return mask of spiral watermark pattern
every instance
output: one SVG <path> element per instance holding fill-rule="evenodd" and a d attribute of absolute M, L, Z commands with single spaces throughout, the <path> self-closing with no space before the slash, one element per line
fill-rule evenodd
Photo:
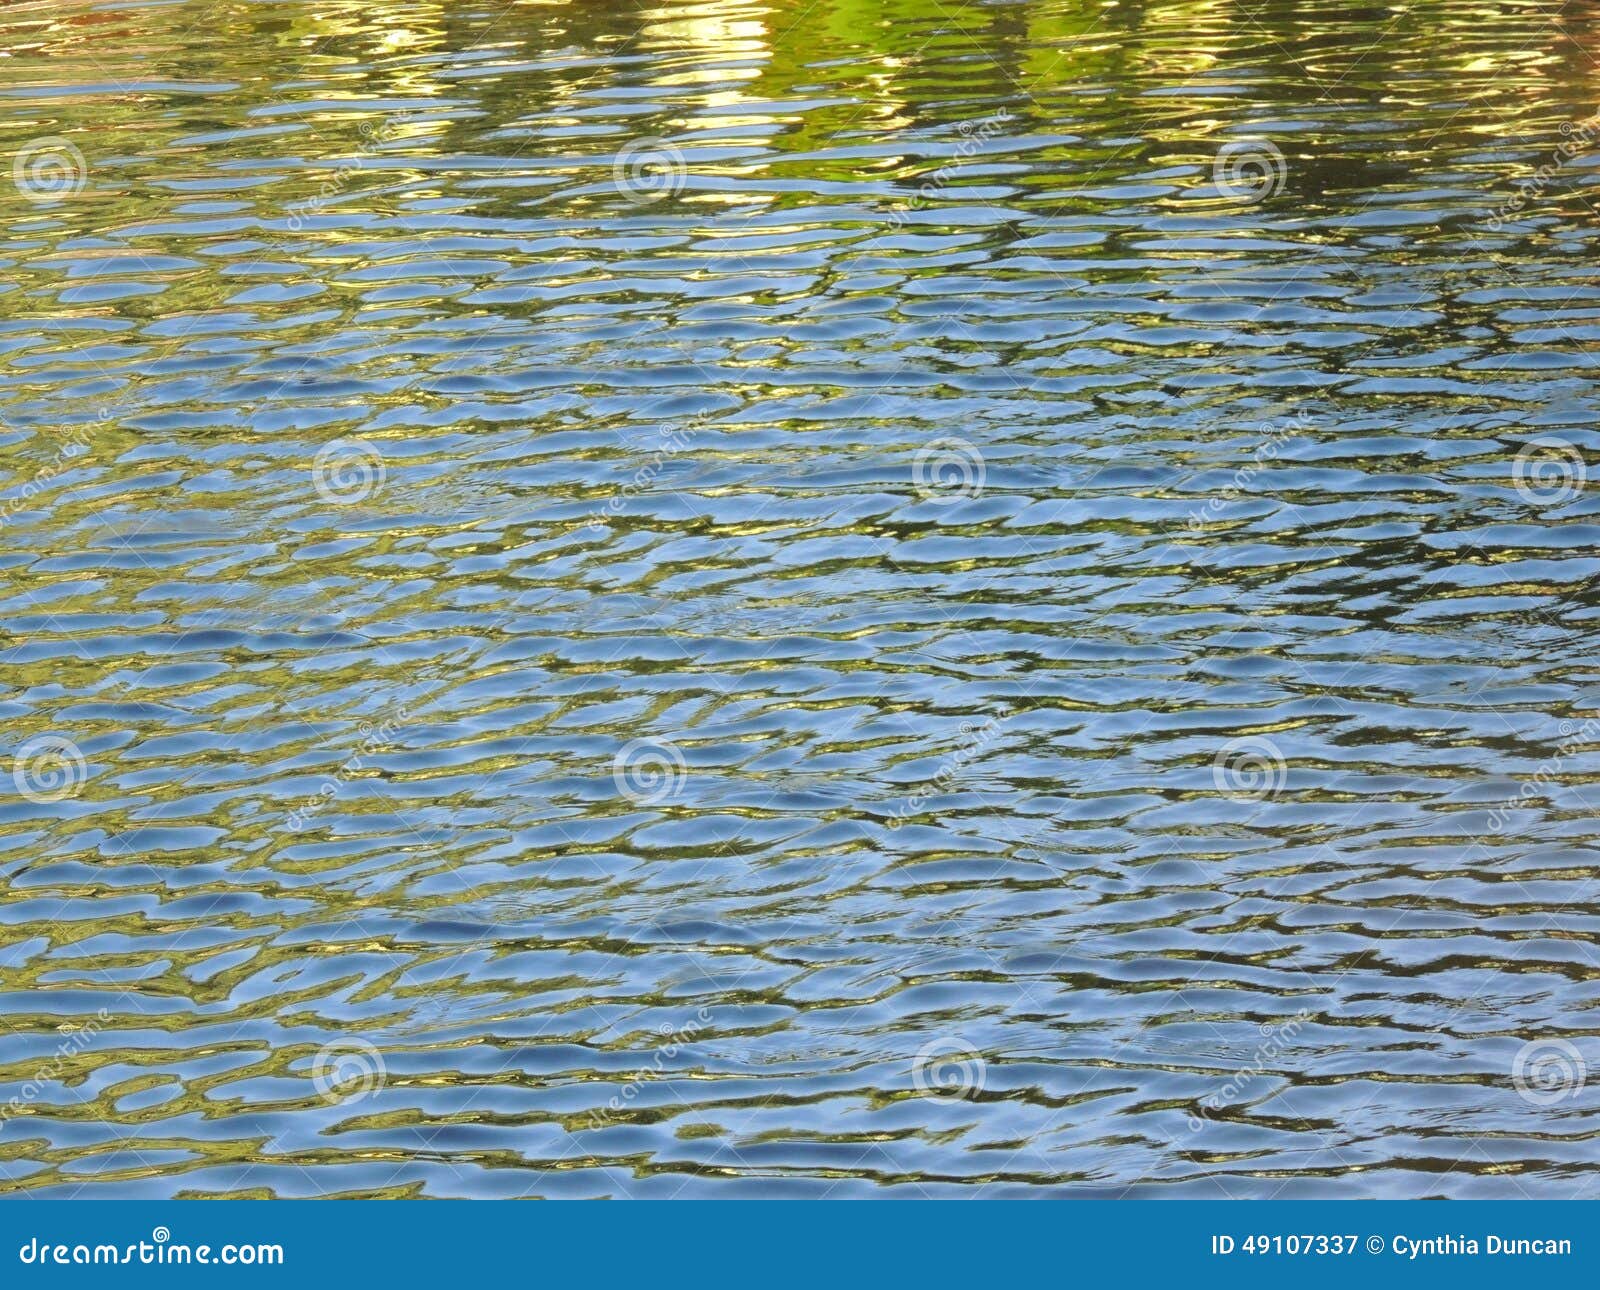
<path fill-rule="evenodd" d="M 1587 1073 L 1585 1061 L 1576 1047 L 1568 1041 L 1559 1038 L 1526 1042 L 1516 1054 L 1512 1067 L 1513 1084 L 1524 1101 L 1537 1106 L 1552 1106 L 1568 1098 L 1575 1098 L 1585 1086 Z"/>
<path fill-rule="evenodd" d="M 42 735 L 27 741 L 13 754 L 12 779 L 17 792 L 27 800 L 40 804 L 57 802 L 76 795 L 87 778 L 86 761 L 79 747 L 70 739 L 57 735 Z"/>
<path fill-rule="evenodd" d="M 920 498 L 940 504 L 948 504 L 979 496 L 984 488 L 986 476 L 985 462 L 980 450 L 969 441 L 954 436 L 933 440 L 917 453 L 913 466 L 913 484 Z"/>
<path fill-rule="evenodd" d="M 618 751 L 613 761 L 613 780 L 620 794 L 637 805 L 655 805 L 677 796 L 681 790 L 687 775 L 686 763 L 681 750 L 671 743 L 640 739 L 631 741 Z"/>
<path fill-rule="evenodd" d="M 334 441 L 324 446 L 315 457 L 312 470 L 314 488 L 319 498 L 329 505 L 350 505 L 366 500 L 381 490 L 386 478 L 386 466 L 382 454 L 370 441 L 358 438 L 347 438 Z"/>
<path fill-rule="evenodd" d="M 613 165 L 614 184 L 619 192 L 630 201 L 639 204 L 653 203 L 675 195 L 683 189 L 687 176 L 687 165 L 681 151 L 661 138 L 650 137 L 634 141 L 621 150 Z"/>
<path fill-rule="evenodd" d="M 1234 141 L 1224 144 L 1215 155 L 1212 167 L 1212 181 L 1224 195 L 1235 201 L 1250 204 L 1258 203 L 1281 192 L 1287 180 L 1287 162 L 1281 150 L 1265 137 Z"/>
<path fill-rule="evenodd" d="M 337 1041 L 320 1049 L 313 1059 L 312 1070 L 313 1083 L 319 1095 L 331 1104 L 357 1101 L 381 1090 L 387 1083 L 386 1065 L 379 1048 L 364 1040 L 351 1038 Z"/>
<path fill-rule="evenodd" d="M 156 1243 L 165 1243 L 169 1241 L 171 1236 L 170 1230 L 165 1225 L 158 1225 L 152 1231 L 152 1241 Z"/>
<path fill-rule="evenodd" d="M 1263 800 L 1274 795 L 1284 787 L 1287 776 L 1287 763 L 1280 749 L 1269 739 L 1251 736 L 1231 740 L 1218 751 L 1212 763 L 1213 784 L 1219 793 L 1241 800 Z"/>
<path fill-rule="evenodd" d="M 12 180 L 19 194 L 28 200 L 38 202 L 54 201 L 80 193 L 87 184 L 88 168 L 84 155 L 71 141 L 63 137 L 52 136 L 31 140 L 12 159 Z"/>
<path fill-rule="evenodd" d="M 962 1099 L 975 1097 L 985 1086 L 987 1065 L 983 1057 L 969 1044 L 958 1037 L 939 1037 L 924 1045 L 917 1054 L 912 1067 L 912 1083 L 920 1095 L 945 1099 Z"/>
<path fill-rule="evenodd" d="M 1561 505 L 1576 498 L 1584 488 L 1587 472 L 1584 457 L 1575 445 L 1551 438 L 1539 438 L 1525 445 L 1516 456 L 1513 471 L 1515 488 L 1519 496 L 1528 504 L 1545 507 Z"/>

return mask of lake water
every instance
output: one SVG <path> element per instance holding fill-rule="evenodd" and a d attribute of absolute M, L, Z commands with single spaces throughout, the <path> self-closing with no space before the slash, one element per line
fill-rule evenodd
<path fill-rule="evenodd" d="M 27 3 L 0 15 L 0 602 L 0 1103 L 0 1191 L 43 1196 L 1498 1196 L 1587 1194 L 1596 1175 L 1597 780 L 1600 776 L 1595 354 L 1600 10 L 1446 0 L 1412 4 L 893 0 L 467 3 Z"/>

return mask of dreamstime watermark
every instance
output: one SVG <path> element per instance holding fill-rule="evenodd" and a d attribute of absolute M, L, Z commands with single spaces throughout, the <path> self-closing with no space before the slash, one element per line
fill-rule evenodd
<path fill-rule="evenodd" d="M 1212 166 L 1212 179 L 1217 188 L 1231 200 L 1246 204 L 1256 204 L 1277 194 L 1284 188 L 1287 178 L 1287 163 L 1283 153 L 1273 141 L 1263 138 L 1251 138 L 1227 142 L 1216 152 Z"/>
<path fill-rule="evenodd" d="M 1529 800 L 1540 795 L 1556 780 L 1567 760 L 1575 755 L 1582 747 L 1600 737 L 1600 719 L 1590 718 L 1577 725 L 1567 721 L 1561 722 L 1558 728 L 1562 738 L 1553 756 L 1542 761 L 1531 776 L 1521 782 L 1517 795 L 1492 809 L 1488 818 L 1488 825 L 1491 832 L 1497 833 L 1504 829 L 1514 811 Z"/>
<path fill-rule="evenodd" d="M 367 768 L 367 759 L 393 746 L 395 736 L 409 717 L 409 712 L 402 706 L 395 717 L 388 718 L 377 724 L 363 722 L 357 727 L 363 738 L 357 749 L 320 787 L 316 794 L 308 797 L 291 811 L 288 820 L 289 828 L 296 833 L 302 831 L 310 819 L 326 807 L 342 787 Z"/>
<path fill-rule="evenodd" d="M 960 745 L 942 764 L 930 780 L 895 808 L 885 823 L 891 831 L 900 828 L 908 819 L 921 811 L 935 793 L 945 790 L 961 771 L 981 754 L 997 738 L 1001 722 L 996 718 L 991 718 L 978 727 L 964 722 L 960 728 Z"/>
<path fill-rule="evenodd" d="M 1302 410 L 1286 421 L 1265 421 L 1257 428 L 1261 433 L 1248 463 L 1235 469 L 1229 485 L 1208 497 L 1202 505 L 1189 514 L 1185 525 L 1191 532 L 1198 532 L 1217 520 L 1227 505 L 1249 490 L 1256 476 L 1275 462 L 1284 442 L 1310 432 L 1311 418 Z"/>
<path fill-rule="evenodd" d="M 919 1050 L 913 1062 L 911 1072 L 913 1086 L 918 1094 L 925 1097 L 955 1100 L 974 1098 L 984 1089 L 987 1075 L 987 1062 L 976 1049 L 959 1036 L 941 1036 L 930 1041 Z"/>
<path fill-rule="evenodd" d="M 988 140 L 1001 132 L 1014 119 L 1009 110 L 1003 109 L 988 117 L 961 121 L 956 127 L 959 138 L 953 158 L 919 180 L 916 192 L 907 203 L 891 213 L 889 219 L 889 231 L 894 232 L 904 227 L 912 213 L 919 211 L 942 194 L 960 172 L 961 164 L 971 157 Z"/>
<path fill-rule="evenodd" d="M 1587 1071 L 1585 1060 L 1575 1045 L 1565 1039 L 1544 1039 L 1526 1042 L 1514 1056 L 1511 1073 L 1513 1084 L 1524 1101 L 1537 1106 L 1551 1106 L 1569 1098 L 1576 1098 L 1586 1085 Z"/>
<path fill-rule="evenodd" d="M 613 782 L 622 796 L 637 805 L 656 805 L 680 795 L 687 776 L 687 765 L 681 750 L 670 742 L 647 739 L 636 739 L 623 746 L 613 758 Z"/>
<path fill-rule="evenodd" d="M 340 163 L 319 186 L 316 195 L 290 203 L 287 223 L 291 231 L 300 232 L 307 216 L 315 214 L 338 199 L 345 192 L 353 177 L 365 170 L 363 163 L 381 147 L 395 138 L 406 123 L 406 117 L 378 121 L 364 120 L 357 127 L 364 141 L 353 157 Z"/>
<path fill-rule="evenodd" d="M 668 1063 L 676 1059 L 683 1046 L 691 1042 L 712 1023 L 709 1009 L 701 1007 L 697 1012 L 695 1018 L 680 1025 L 662 1025 L 657 1032 L 665 1041 L 654 1049 L 648 1072 L 648 1079 L 659 1078 Z M 646 1081 L 646 1074 L 642 1072 L 625 1084 L 618 1094 L 610 1098 L 605 1107 L 595 1110 L 589 1118 L 586 1128 L 601 1128 L 615 1120 L 641 1092 Z"/>
<path fill-rule="evenodd" d="M 387 1068 L 381 1051 L 368 1041 L 356 1038 L 345 1038 L 325 1046 L 316 1053 L 312 1065 L 312 1082 L 319 1096 L 329 1103 L 346 1103 L 358 1101 L 383 1089 L 387 1082 Z"/>
<path fill-rule="evenodd" d="M 58 1045 L 48 1060 L 34 1072 L 0 1110 L 0 1122 L 25 1113 L 24 1108 L 38 1099 L 46 1084 L 56 1081 L 68 1070 L 72 1059 L 87 1049 L 110 1019 L 110 1011 L 101 1007 L 94 1017 L 70 1032 L 65 1040 Z"/>
<path fill-rule="evenodd" d="M 11 170 L 13 183 L 18 193 L 27 200 L 43 203 L 73 196 L 83 191 L 88 180 L 88 164 L 82 152 L 69 140 L 60 136 L 49 136 L 30 140 L 14 155 Z"/>
<path fill-rule="evenodd" d="M 1282 1023 L 1264 1023 L 1258 1028 L 1264 1039 L 1255 1049 L 1247 1065 L 1233 1075 L 1214 1093 L 1205 1098 L 1186 1122 L 1191 1132 L 1200 1130 L 1210 1114 L 1234 1102 L 1256 1080 L 1268 1072 L 1270 1063 L 1284 1052 L 1310 1020 L 1309 1011 L 1302 1009 Z"/>
<path fill-rule="evenodd" d="M 613 179 L 616 190 L 628 200 L 636 204 L 653 203 L 675 195 L 686 185 L 688 168 L 680 149 L 663 139 L 651 136 L 632 141 L 618 153 L 613 164 Z"/>
<path fill-rule="evenodd" d="M 1516 492 L 1528 504 L 1543 507 L 1559 506 L 1573 500 L 1583 491 L 1587 477 L 1586 461 L 1581 451 L 1574 444 L 1548 437 L 1542 437 L 1525 444 L 1518 453 L 1513 466 L 1513 479 Z"/>
<path fill-rule="evenodd" d="M 940 505 L 946 505 L 980 496 L 986 483 L 986 467 L 982 453 L 973 443 L 958 437 L 945 437 L 932 441 L 919 450 L 913 462 L 912 481 L 914 489 L 922 499 Z"/>
<path fill-rule="evenodd" d="M 111 1266 L 146 1265 L 171 1266 L 202 1265 L 282 1265 L 286 1259 L 282 1244 L 259 1243 L 251 1244 L 225 1243 L 218 1247 L 171 1242 L 171 1231 L 164 1225 L 158 1225 L 151 1232 L 150 1239 L 124 1245 L 107 1242 L 61 1242 L 51 1235 L 41 1239 L 36 1235 L 18 1249 L 18 1260 L 23 1264 L 74 1266 L 97 1265 Z"/>
<path fill-rule="evenodd" d="M 1212 763 L 1213 784 L 1218 792 L 1238 800 L 1263 800 L 1275 795 L 1285 786 L 1287 775 L 1287 762 L 1278 746 L 1269 739 L 1257 736 L 1245 736 L 1230 741 L 1217 752 Z"/>
<path fill-rule="evenodd" d="M 386 479 L 386 464 L 381 452 L 371 441 L 357 436 L 332 441 L 319 450 L 313 462 L 312 473 L 313 486 L 318 498 L 330 505 L 351 505 L 372 497 L 382 489 Z"/>
<path fill-rule="evenodd" d="M 626 502 L 643 492 L 649 491 L 664 471 L 669 460 L 689 447 L 699 433 L 706 418 L 696 418 L 683 427 L 669 427 L 659 433 L 657 446 L 652 449 L 643 465 L 636 470 L 628 482 L 624 484 L 599 508 L 579 526 L 578 533 L 592 527 L 600 529 L 621 512 Z"/>
<path fill-rule="evenodd" d="M 24 798 L 37 804 L 55 803 L 76 796 L 87 779 L 87 761 L 76 743 L 63 735 L 47 734 L 34 737 L 20 746 L 12 758 L 12 781 L 17 792 Z"/>
<path fill-rule="evenodd" d="M 1565 165 L 1573 159 L 1591 150 L 1600 138 L 1600 112 L 1582 120 L 1563 122 L 1559 129 L 1564 138 L 1555 150 L 1553 157 L 1538 168 L 1533 175 L 1519 182 L 1519 191 L 1505 201 L 1489 216 L 1487 223 L 1491 232 L 1500 232 L 1506 220 L 1514 218 L 1545 194 Z"/>
<path fill-rule="evenodd" d="M 0 501 L 0 528 L 9 522 L 13 517 L 27 508 L 29 504 L 89 451 L 90 445 L 82 430 L 72 430 L 56 448 L 52 459 L 37 469 L 21 486 L 16 494 Z M 110 418 L 111 412 L 105 409 L 96 420 L 102 421 Z"/>

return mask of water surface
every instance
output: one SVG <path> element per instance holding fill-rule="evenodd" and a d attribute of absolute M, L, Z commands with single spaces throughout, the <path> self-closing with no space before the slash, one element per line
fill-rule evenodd
<path fill-rule="evenodd" d="M 1588 1194 L 1595 1174 L 1596 778 L 1600 775 L 1594 390 L 1598 11 L 1588 4 L 797 0 L 22 3 L 0 17 L 0 575 L 0 1025 L 0 1192 L 41 1196 L 1495 1196 Z"/>

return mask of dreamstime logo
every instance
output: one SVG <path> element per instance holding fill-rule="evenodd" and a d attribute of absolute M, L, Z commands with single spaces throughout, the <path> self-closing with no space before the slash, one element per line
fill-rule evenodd
<path fill-rule="evenodd" d="M 386 1066 L 379 1048 L 364 1040 L 351 1038 L 338 1041 L 319 1050 L 313 1059 L 312 1072 L 313 1083 L 319 1095 L 330 1103 L 357 1101 L 382 1089 L 387 1081 Z"/>
<path fill-rule="evenodd" d="M 1227 509 L 1241 494 L 1251 491 L 1256 476 L 1276 463 L 1284 444 L 1290 439 L 1311 434 L 1314 422 L 1304 409 L 1295 412 L 1291 419 L 1278 421 L 1266 420 L 1250 430 L 1258 439 L 1249 463 L 1235 470 L 1229 485 L 1206 499 L 1198 509 L 1191 511 L 1187 519 L 1187 529 L 1192 533 L 1199 533 L 1209 525 L 1222 519 Z"/>
<path fill-rule="evenodd" d="M 50 485 L 69 470 L 79 458 L 89 451 L 90 446 L 83 430 L 75 428 L 65 432 L 65 437 L 58 444 L 53 461 L 43 466 L 21 486 L 16 495 L 0 503 L 0 524 L 7 522 L 16 514 L 28 509 L 36 497 L 47 491 Z M 101 423 L 108 422 L 115 413 L 110 409 L 100 409 L 95 420 Z"/>
<path fill-rule="evenodd" d="M 694 1039 L 711 1024 L 711 1013 L 702 1006 L 694 1019 L 680 1025 L 662 1024 L 657 1032 L 664 1042 L 655 1050 L 648 1074 L 650 1079 L 658 1078 L 665 1072 L 667 1064 L 677 1058 L 682 1048 Z M 629 1104 L 641 1094 L 648 1080 L 637 1075 L 622 1087 L 618 1095 L 610 1098 L 605 1108 L 598 1109 L 590 1116 L 586 1128 L 603 1128 L 627 1108 Z"/>
<path fill-rule="evenodd" d="M 1488 227 L 1493 232 L 1500 232 L 1507 220 L 1515 218 L 1534 201 L 1540 199 L 1557 180 L 1565 164 L 1591 151 L 1600 131 L 1600 113 L 1579 121 L 1562 123 L 1559 130 L 1564 139 L 1556 149 L 1553 158 L 1537 168 L 1533 175 L 1519 182 L 1519 192 L 1501 204 L 1488 220 Z"/>
<path fill-rule="evenodd" d="M 14 156 L 12 168 L 13 182 L 19 194 L 30 201 L 45 202 L 72 196 L 82 191 L 87 183 L 88 167 L 82 152 L 67 138 L 53 136 L 30 141 Z"/>
<path fill-rule="evenodd" d="M 1281 191 L 1287 179 L 1287 163 L 1281 150 L 1269 140 L 1261 138 L 1232 141 L 1223 145 L 1214 158 L 1212 169 L 1213 182 L 1227 196 L 1236 201 L 1252 204 L 1263 201 Z"/>
<path fill-rule="evenodd" d="M 986 1078 L 986 1062 L 978 1052 L 959 1037 L 941 1037 L 928 1042 L 917 1054 L 912 1067 L 913 1084 L 920 1095 L 950 1099 L 972 1098 L 983 1089 Z"/>
<path fill-rule="evenodd" d="M 317 193 L 290 206 L 287 222 L 291 232 L 299 232 L 304 225 L 306 216 L 317 213 L 325 206 L 335 201 L 346 188 L 353 178 L 361 172 L 364 162 L 380 148 L 394 139 L 409 122 L 408 117 L 379 122 L 370 119 L 362 121 L 358 127 L 362 143 L 355 156 L 336 167 L 330 177 L 320 184 Z"/>
<path fill-rule="evenodd" d="M 976 758 L 999 734 L 1001 722 L 991 717 L 980 727 L 964 722 L 960 729 L 961 745 L 951 757 L 942 764 L 932 779 L 895 809 L 885 823 L 890 830 L 897 830 L 910 818 L 922 810 L 935 792 L 944 791 L 967 765 Z"/>
<path fill-rule="evenodd" d="M 50 1085 L 60 1081 L 72 1071 L 75 1059 L 91 1046 L 110 1018 L 109 1009 L 101 1008 L 94 1017 L 69 1033 L 64 1041 L 57 1046 L 49 1060 L 39 1067 L 23 1083 L 0 1111 L 0 1122 L 23 1113 L 24 1106 L 36 1101 Z"/>
<path fill-rule="evenodd" d="M 86 761 L 79 747 L 70 739 L 57 735 L 42 735 L 30 740 L 21 746 L 13 757 L 12 777 L 15 788 L 21 796 L 33 802 L 42 804 L 60 801 L 76 795 L 87 777 Z"/>
<path fill-rule="evenodd" d="M 1237 799 L 1260 800 L 1272 796 L 1284 787 L 1287 774 L 1287 764 L 1280 749 L 1270 740 L 1258 737 L 1243 737 L 1228 742 L 1217 752 L 1212 765 L 1213 783 L 1218 792 Z"/>
<path fill-rule="evenodd" d="M 1532 776 L 1520 784 L 1517 795 L 1491 809 L 1488 818 L 1490 831 L 1497 834 L 1507 826 L 1516 808 L 1546 791 L 1556 780 L 1568 759 L 1578 755 L 1600 732 L 1600 720 L 1591 718 L 1579 723 L 1563 720 L 1558 727 L 1561 738 L 1554 756 L 1541 762 Z"/>
<path fill-rule="evenodd" d="M 366 500 L 381 489 L 386 479 L 386 467 L 382 455 L 372 443 L 359 437 L 334 440 L 318 452 L 313 463 L 313 484 L 318 497 L 329 505 L 349 505 Z"/>
<path fill-rule="evenodd" d="M 1207 1097 L 1188 1118 L 1187 1124 L 1191 1133 L 1201 1130 L 1212 1113 L 1235 1101 L 1252 1083 L 1272 1069 L 1272 1065 L 1309 1022 L 1310 1013 L 1302 1008 L 1289 1019 L 1281 1023 L 1266 1022 L 1259 1025 L 1258 1032 L 1263 1038 L 1247 1063 L 1214 1093 Z"/>
<path fill-rule="evenodd" d="M 654 805 L 676 796 L 681 790 L 687 774 L 686 762 L 681 751 L 671 743 L 641 739 L 630 742 L 617 752 L 613 764 L 613 780 L 619 792 L 626 798 L 638 805 Z"/>
<path fill-rule="evenodd" d="M 907 223 L 911 214 L 922 209 L 947 188 L 960 173 L 963 163 L 1013 120 L 1011 113 L 1003 109 L 992 116 L 979 120 L 964 120 L 957 125 L 958 138 L 953 157 L 921 180 L 915 195 L 904 209 L 896 210 L 889 218 L 889 231 L 897 231 Z"/>
<path fill-rule="evenodd" d="M 684 186 L 687 175 L 687 166 L 681 151 L 663 139 L 651 137 L 631 142 L 617 155 L 613 168 L 614 184 L 618 191 L 630 201 L 640 204 L 652 203 L 677 194 Z"/>
<path fill-rule="evenodd" d="M 266 1265 L 282 1266 L 286 1260 L 282 1244 L 224 1244 L 215 1249 L 210 1245 L 173 1242 L 171 1230 L 163 1223 L 152 1228 L 148 1240 L 116 1244 L 102 1240 L 92 1246 L 82 1241 L 68 1244 L 34 1236 L 18 1250 L 18 1261 L 25 1265 L 58 1266 L 118 1266 L 155 1265 L 163 1267 Z"/>
<path fill-rule="evenodd" d="M 697 417 L 682 428 L 668 428 L 660 433 L 658 446 L 627 483 L 608 499 L 604 507 L 587 520 L 580 530 L 592 527 L 603 527 L 623 510 L 628 501 L 651 488 L 665 470 L 670 459 L 687 449 L 703 428 L 706 418 Z"/>
<path fill-rule="evenodd" d="M 403 721 L 409 718 L 409 711 L 402 705 L 394 718 L 387 718 L 377 725 L 366 722 L 359 723 L 358 731 L 363 737 L 362 742 L 355 753 L 348 758 L 329 779 L 323 782 L 317 794 L 308 797 L 291 811 L 288 822 L 292 831 L 301 832 L 310 819 L 324 808 L 338 793 L 341 787 L 367 768 L 367 758 L 392 746 Z"/>
<path fill-rule="evenodd" d="M 1529 504 L 1548 507 L 1563 504 L 1575 498 L 1582 490 L 1586 481 L 1586 463 L 1580 451 L 1575 445 L 1551 438 L 1540 438 L 1532 441 L 1523 447 L 1516 457 L 1513 472 L 1516 491 Z"/>
<path fill-rule="evenodd" d="M 1523 1100 L 1535 1106 L 1550 1106 L 1570 1097 L 1576 1097 L 1585 1085 L 1587 1072 L 1583 1057 L 1572 1043 L 1561 1039 L 1529 1041 L 1517 1052 L 1512 1065 L 1512 1081 Z"/>
<path fill-rule="evenodd" d="M 966 439 L 948 437 L 932 441 L 917 453 L 913 466 L 913 486 L 923 499 L 940 504 L 946 504 L 979 496 L 983 491 L 986 475 L 985 463 L 980 450 Z"/>

